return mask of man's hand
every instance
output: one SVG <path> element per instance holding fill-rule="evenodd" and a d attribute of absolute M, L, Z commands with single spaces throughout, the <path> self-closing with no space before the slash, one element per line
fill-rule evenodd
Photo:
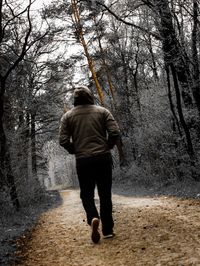
<path fill-rule="evenodd" d="M 114 146 L 115 145 L 117 146 L 119 157 L 120 167 L 124 167 L 127 166 L 127 161 L 126 161 L 123 149 L 123 145 L 122 140 L 120 136 L 121 135 L 118 135 L 114 136 L 109 136 L 108 139 L 108 144 L 110 149 L 112 149 Z"/>
<path fill-rule="evenodd" d="M 127 164 L 124 154 L 122 155 L 119 154 L 120 167 L 125 167 Z"/>
<path fill-rule="evenodd" d="M 70 154 L 74 154 L 75 152 L 74 151 L 74 147 L 73 143 L 70 142 L 69 146 L 68 146 L 67 150 L 69 153 Z"/>
<path fill-rule="evenodd" d="M 63 144 L 61 145 L 63 148 L 67 150 L 69 154 L 75 154 L 74 147 L 73 143 L 69 142 L 71 143 Z"/>
<path fill-rule="evenodd" d="M 121 138 L 119 137 L 116 142 L 116 144 L 118 151 L 119 157 L 120 167 L 125 167 L 127 164 L 124 153 L 123 148 L 123 144 Z"/>

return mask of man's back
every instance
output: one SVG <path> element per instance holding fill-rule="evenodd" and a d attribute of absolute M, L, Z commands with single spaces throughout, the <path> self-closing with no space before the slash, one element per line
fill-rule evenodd
<path fill-rule="evenodd" d="M 102 107 L 91 104 L 86 105 L 79 105 L 73 108 L 64 115 L 62 119 L 63 127 L 64 131 L 61 130 L 60 135 L 62 141 L 62 134 L 64 134 L 66 141 L 66 132 L 69 138 L 68 141 L 72 138 L 72 140 L 74 147 L 74 152 L 77 158 L 85 157 L 89 157 L 100 154 L 109 153 L 109 148 L 107 140 L 107 135 L 119 135 L 119 130 L 118 126 L 110 112 L 106 109 Z"/>

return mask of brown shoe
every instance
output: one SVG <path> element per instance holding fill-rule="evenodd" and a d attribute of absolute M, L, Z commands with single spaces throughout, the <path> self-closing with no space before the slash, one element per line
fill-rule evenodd
<path fill-rule="evenodd" d="M 93 218 L 91 224 L 92 231 L 91 238 L 93 242 L 94 244 L 95 242 L 95 244 L 99 242 L 100 238 L 100 234 L 98 230 L 99 226 L 99 219 L 97 218 Z"/>

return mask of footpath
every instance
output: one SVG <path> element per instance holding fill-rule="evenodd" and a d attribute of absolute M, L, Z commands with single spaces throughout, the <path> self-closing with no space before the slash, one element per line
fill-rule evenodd
<path fill-rule="evenodd" d="M 181 199 L 174 197 L 135 197 L 127 195 L 113 194 L 115 229 L 116 237 L 112 239 L 103 239 L 97 244 L 93 244 L 90 239 L 90 229 L 86 222 L 84 212 L 79 197 L 79 190 L 66 190 L 60 192 L 63 199 L 63 204 L 42 214 L 37 224 L 29 237 L 24 240 L 20 238 L 17 243 L 19 249 L 16 253 L 17 259 L 14 265 L 35 266 L 112 266 L 191 266 L 200 266 L 200 201 L 197 199 Z"/>

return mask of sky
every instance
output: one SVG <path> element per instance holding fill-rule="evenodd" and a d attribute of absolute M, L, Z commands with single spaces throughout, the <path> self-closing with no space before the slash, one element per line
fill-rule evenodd
<path fill-rule="evenodd" d="M 42 9 L 44 5 L 47 5 L 53 1 L 51 0 L 35 0 L 35 1 L 32 6 L 33 11 L 34 10 L 38 10 Z M 26 0 L 27 4 L 29 2 Z"/>
<path fill-rule="evenodd" d="M 79 45 L 81 44 L 72 44 L 71 46 L 69 42 L 67 45 L 67 46 L 63 44 L 63 45 L 61 44 L 58 50 L 58 51 L 62 53 L 65 49 L 65 56 L 66 58 L 72 55 L 76 55 L 79 53 L 81 53 L 83 48 Z M 41 10 L 44 6 L 44 5 L 48 6 L 52 1 L 53 0 L 35 0 L 35 1 L 32 5 L 32 9 L 31 7 L 32 12 L 36 13 Z M 76 62 L 75 65 L 75 71 L 76 73 L 74 77 L 74 81 L 75 83 L 82 79 L 84 75 L 83 74 L 81 70 L 82 69 L 81 64 L 83 64 L 83 62 Z M 24 4 L 28 5 L 29 0 L 25 0 L 24 3 Z"/>

